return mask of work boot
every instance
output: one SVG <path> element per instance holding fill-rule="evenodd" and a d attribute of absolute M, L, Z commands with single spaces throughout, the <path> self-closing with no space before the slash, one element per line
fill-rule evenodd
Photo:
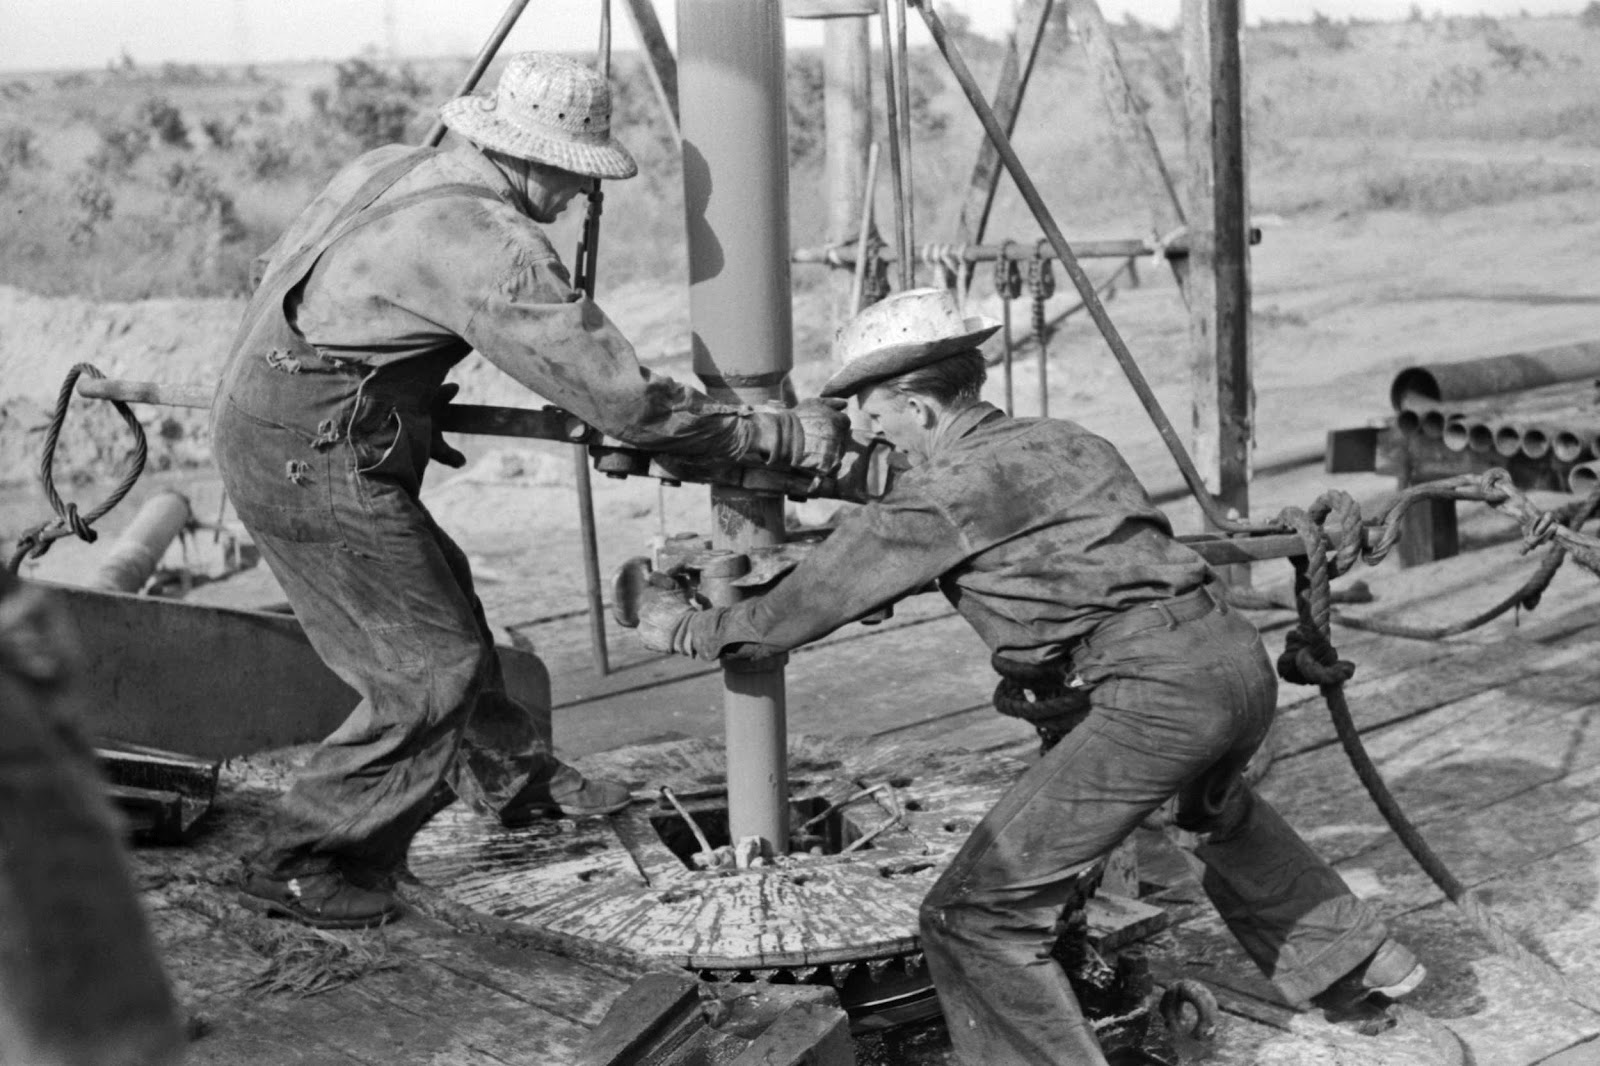
<path fill-rule="evenodd" d="M 505 809 L 500 812 L 501 823 L 508 828 L 522 827 L 543 819 L 558 818 L 576 818 L 614 814 L 624 809 L 631 803 L 631 792 L 624 783 L 603 779 L 586 779 L 574 768 L 563 764 L 550 781 L 548 801 L 536 802 Z"/>
<path fill-rule="evenodd" d="M 1408 948 L 1391 938 L 1387 938 L 1375 952 L 1350 972 L 1313 998 L 1312 1002 L 1317 1006 L 1330 1011 L 1348 1010 L 1368 1002 L 1380 1004 L 1398 1001 L 1416 990 L 1426 977 L 1426 969 Z"/>
<path fill-rule="evenodd" d="M 358 886 L 336 870 L 279 879 L 248 868 L 242 876 L 237 901 L 249 910 L 271 917 L 287 918 L 315 928 L 334 929 L 368 928 L 382 925 L 398 917 L 400 909 L 391 891 Z"/>

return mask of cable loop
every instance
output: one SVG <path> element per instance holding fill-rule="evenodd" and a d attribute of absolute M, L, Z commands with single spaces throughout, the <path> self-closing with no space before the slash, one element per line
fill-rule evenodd
<path fill-rule="evenodd" d="M 81 514 L 76 503 L 63 501 L 54 483 L 53 465 L 60 435 L 77 382 L 82 375 L 101 380 L 105 375 L 89 363 L 73 365 L 64 379 L 46 435 L 39 470 L 42 488 L 56 517 L 27 532 L 19 541 L 7 567 L 15 574 L 25 559 L 42 557 L 56 540 L 74 535 L 91 544 L 98 538 L 93 524 L 115 507 L 128 493 L 141 475 L 147 459 L 148 447 L 143 428 L 129 406 L 121 400 L 110 401 L 134 436 L 134 445 L 129 454 L 129 469 L 106 499 L 86 514 Z"/>

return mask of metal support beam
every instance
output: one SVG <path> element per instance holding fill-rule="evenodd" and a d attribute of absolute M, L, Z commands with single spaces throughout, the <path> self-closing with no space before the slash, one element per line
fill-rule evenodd
<path fill-rule="evenodd" d="M 793 394 L 787 378 L 793 364 L 790 292 L 784 30 L 782 0 L 680 0 L 678 6 L 679 80 L 690 279 L 690 305 L 694 367 L 713 399 L 754 404 L 785 401 Z M 770 854 L 786 852 L 788 803 L 784 674 L 781 665 L 723 674 L 731 837 L 760 836 Z M 718 487 L 711 491 L 716 547 L 739 552 L 780 543 L 784 540 L 783 497 Z"/>
<path fill-rule="evenodd" d="M 1101 96 L 1116 134 L 1145 187 L 1158 238 L 1169 239 L 1185 225 L 1185 213 L 1174 183 L 1145 115 L 1145 104 L 1133 89 L 1104 15 L 1095 0 L 1067 0 L 1070 19 L 1082 42 L 1099 84 Z M 1168 261 L 1184 297 L 1188 296 L 1186 281 L 1189 264 L 1169 257 Z"/>
<path fill-rule="evenodd" d="M 994 98 L 994 108 L 997 119 L 1008 137 L 1013 133 L 1035 61 L 1047 28 L 1053 0 L 1026 0 L 1018 14 L 1016 28 L 1010 39 Z M 978 244 L 983 240 L 1003 169 L 999 155 L 992 141 L 986 135 L 982 140 L 956 228 L 958 244 Z"/>
<path fill-rule="evenodd" d="M 1250 359 L 1250 289 L 1239 0 L 1183 0 L 1186 105 L 1189 117 L 1189 292 L 1193 393 L 1193 434 L 1196 462 L 1225 512 L 1236 519 L 1248 516 L 1254 404 Z M 1248 581 L 1245 571 L 1231 576 Z"/>
<path fill-rule="evenodd" d="M 827 240 L 830 246 L 853 245 L 860 237 L 864 198 L 867 194 L 866 173 L 872 138 L 870 23 L 864 17 L 833 18 L 825 21 L 824 111 L 826 138 L 825 170 L 829 201 Z M 842 277 L 833 280 L 832 313 L 836 328 L 854 315 L 854 279 Z"/>
<path fill-rule="evenodd" d="M 677 65 L 660 25 L 652 0 L 624 0 L 636 33 L 647 55 L 647 68 L 652 87 L 662 107 L 676 140 L 680 135 Z"/>

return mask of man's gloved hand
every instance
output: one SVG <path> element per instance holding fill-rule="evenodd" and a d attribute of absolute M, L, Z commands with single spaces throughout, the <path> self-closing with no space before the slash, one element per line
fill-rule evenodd
<path fill-rule="evenodd" d="M 441 385 L 432 404 L 431 413 L 435 421 L 430 443 L 429 458 L 450 468 L 462 468 L 466 462 L 466 456 L 447 442 L 437 424 L 437 420 L 459 391 L 460 385 L 452 382 Z"/>
<path fill-rule="evenodd" d="M 755 450 L 763 456 L 768 465 L 786 467 L 826 476 L 832 475 L 837 468 L 850 438 L 850 421 L 845 412 L 847 401 L 842 398 L 813 398 L 801 402 L 792 408 L 758 410 L 754 414 L 757 430 Z"/>
<path fill-rule="evenodd" d="M 638 603 L 638 632 L 642 643 L 651 650 L 693 657 L 694 653 L 689 623 L 696 610 L 685 591 L 669 574 L 652 573 L 640 595 Z"/>

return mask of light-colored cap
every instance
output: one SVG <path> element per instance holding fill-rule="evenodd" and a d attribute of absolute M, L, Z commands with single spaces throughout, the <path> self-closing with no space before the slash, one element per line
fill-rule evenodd
<path fill-rule="evenodd" d="M 511 56 L 491 96 L 469 95 L 452 99 L 440 107 L 441 118 L 448 127 L 482 146 L 581 175 L 611 179 L 629 178 L 637 174 L 637 164 L 627 150 L 610 135 L 611 93 L 609 85 L 594 69 L 559 55 L 527 51 Z"/>
<path fill-rule="evenodd" d="M 822 386 L 822 397 L 851 396 L 868 385 L 900 375 L 963 351 L 975 348 L 999 329 L 1001 323 L 987 317 L 964 317 L 952 291 L 941 288 L 925 288 L 895 293 L 866 309 L 840 329 L 833 346 L 834 359 L 844 365 Z"/>

